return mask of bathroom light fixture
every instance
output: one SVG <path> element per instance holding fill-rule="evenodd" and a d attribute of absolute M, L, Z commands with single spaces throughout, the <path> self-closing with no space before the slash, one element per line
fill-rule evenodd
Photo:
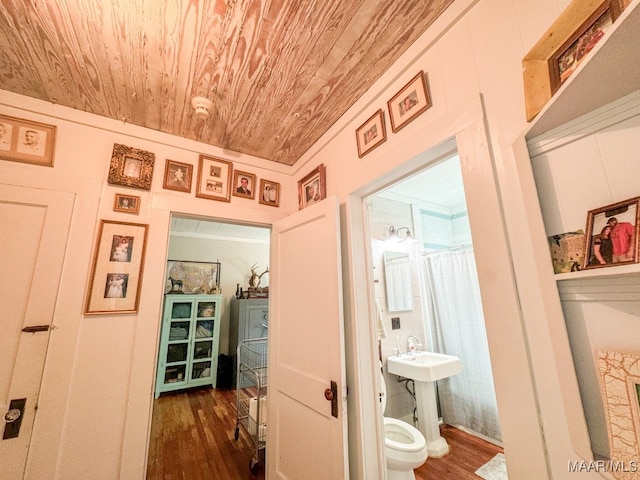
<path fill-rule="evenodd" d="M 400 241 L 408 240 L 412 240 L 413 236 L 409 228 L 407 227 L 399 227 L 395 232 L 395 233 L 397 237 Z M 406 230 L 406 232 L 403 237 L 400 233 L 402 230 Z"/>
<path fill-rule="evenodd" d="M 210 115 L 214 107 L 213 102 L 207 98 L 197 96 L 199 97 L 194 97 L 191 101 L 191 103 L 196 112 L 195 114 L 197 119 L 206 120 Z"/>
<path fill-rule="evenodd" d="M 392 224 L 388 229 L 385 230 L 385 240 L 392 241 L 392 242 L 413 241 L 413 236 L 411 230 L 407 227 L 400 227 L 396 229 Z"/>

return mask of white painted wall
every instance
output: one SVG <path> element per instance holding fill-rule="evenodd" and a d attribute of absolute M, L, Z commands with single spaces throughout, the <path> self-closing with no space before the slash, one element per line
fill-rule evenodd
<path fill-rule="evenodd" d="M 33 456 L 38 462 L 29 466 L 33 478 L 143 479 L 152 389 L 170 211 L 268 224 L 296 210 L 296 181 L 320 163 L 326 164 L 328 193 L 345 199 L 348 194 L 384 184 L 387 175 L 405 175 L 418 166 L 409 160 L 457 134 L 466 187 L 473 233 L 485 312 L 510 478 L 566 478 L 566 461 L 585 453 L 580 405 L 577 409 L 572 361 L 567 358 L 562 332 L 547 328 L 542 315 L 533 350 L 528 352 L 513 279 L 504 229 L 520 229 L 526 241 L 529 230 L 522 203 L 532 197 L 519 193 L 517 160 L 512 146 L 526 128 L 521 60 L 570 1 L 550 0 L 458 0 L 436 23 L 303 157 L 293 169 L 4 92 L 1 93 L 0 112 L 59 126 L 54 169 L 0 161 L 0 182 L 74 192 L 77 198 L 55 321 L 58 328 L 53 330 L 33 439 Z M 99 219 L 132 221 L 132 216 L 111 211 L 114 192 L 133 192 L 106 184 L 108 164 L 114 142 L 155 152 L 157 165 L 151 192 L 132 191 L 142 196 L 142 210 L 135 220 L 150 225 L 140 310 L 137 315 L 82 316 L 84 292 Z M 241 199 L 224 204 L 160 188 L 164 158 L 195 164 L 200 152 L 234 161 L 235 166 L 282 184 L 281 208 L 276 209 Z M 427 73 L 434 106 L 366 156 L 358 159 L 354 131 L 402 87 L 420 69 Z M 526 440 L 540 435 L 537 414 L 519 419 L 521 411 L 531 411 L 538 400 L 550 464 L 546 464 L 541 445 Z M 359 371 L 354 362 L 348 366 L 351 375 L 365 386 L 372 383 L 371 372 Z M 351 338 L 347 340 L 353 358 L 368 351 Z M 363 305 L 363 298 L 349 286 L 354 301 L 347 297 L 347 308 Z M 361 472 L 377 466 L 372 454 L 355 468 Z M 362 248 L 360 235 L 354 234 L 352 248 Z M 377 451 L 376 445 L 360 439 L 368 452 Z M 490 209 L 489 223 L 481 222 L 483 209 Z M 527 295 L 544 296 L 535 284 Z M 354 324 L 347 329 L 353 334 L 362 331 Z M 480 98 L 484 116 L 477 117 Z M 526 247 L 544 256 L 525 241 Z M 527 363 L 533 353 L 535 365 Z"/>
<path fill-rule="evenodd" d="M 232 155 L 219 149 L 20 96 L 2 91 L 0 111 L 4 114 L 57 125 L 57 132 L 54 169 L 13 162 L 0 162 L 0 182 L 71 192 L 77 195 L 54 323 L 56 328 L 52 331 L 33 438 L 32 460 L 28 468 L 30 478 L 92 478 L 96 479 L 143 478 L 159 329 L 171 212 L 268 225 L 297 208 L 296 191 L 292 190 L 288 170 L 272 163 L 241 155 Z M 95 245 L 98 224 L 101 219 L 150 224 L 139 309 L 138 315 L 83 315 L 85 290 Z M 233 197 L 229 203 L 195 198 L 195 187 L 191 194 L 162 189 L 165 159 L 170 159 L 194 165 L 194 184 L 200 152 L 233 161 L 235 167 L 281 184 L 281 207 L 277 208 L 261 205 L 256 201 Z M 153 152 L 156 158 L 151 191 L 107 185 L 108 169 L 114 142 Z M 141 209 L 138 215 L 113 212 L 114 193 L 141 195 Z M 223 289 L 226 295 L 235 295 L 235 283 L 244 280 L 248 270 Z M 246 262 L 266 264 L 265 251 L 261 248 L 255 259 L 247 258 Z M 247 267 L 237 264 L 238 272 Z"/>

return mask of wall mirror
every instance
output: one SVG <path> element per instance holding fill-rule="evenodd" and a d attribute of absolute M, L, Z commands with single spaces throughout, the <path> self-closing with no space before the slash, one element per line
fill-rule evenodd
<path fill-rule="evenodd" d="M 413 309 L 412 298 L 413 299 L 409 254 L 405 252 L 399 252 L 385 251 L 383 255 L 384 261 L 384 267 L 385 285 L 387 305 L 388 312 L 408 311 Z"/>

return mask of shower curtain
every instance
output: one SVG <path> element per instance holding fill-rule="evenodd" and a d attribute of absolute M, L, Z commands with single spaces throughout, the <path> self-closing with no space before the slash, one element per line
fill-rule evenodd
<path fill-rule="evenodd" d="M 473 249 L 450 251 L 423 256 L 424 266 L 425 311 L 428 316 L 428 330 L 433 351 L 457 356 L 462 360 L 463 373 L 437 382 L 438 397 L 443 421 L 451 425 L 459 425 L 496 441 L 501 442 L 501 436 L 485 327 Z"/>

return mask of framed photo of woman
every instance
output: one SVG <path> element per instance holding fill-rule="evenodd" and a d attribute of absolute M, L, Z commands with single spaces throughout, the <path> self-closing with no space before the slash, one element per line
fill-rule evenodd
<path fill-rule="evenodd" d="M 585 254 L 585 269 L 606 267 L 638 262 L 638 207 L 640 196 L 631 199 L 602 207 L 588 212 L 586 231 Z"/>

